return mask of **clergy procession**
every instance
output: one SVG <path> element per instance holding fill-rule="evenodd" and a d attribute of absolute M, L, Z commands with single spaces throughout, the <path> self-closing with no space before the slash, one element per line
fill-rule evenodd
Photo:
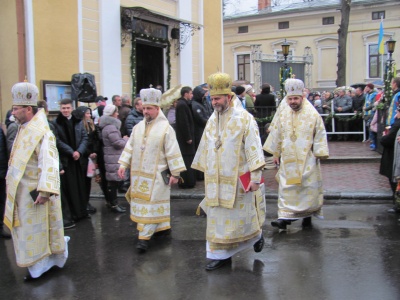
<path fill-rule="evenodd" d="M 105 236 L 94 232 L 86 238 L 106 239 L 109 243 L 116 243 L 115 237 L 121 235 L 132 243 L 124 249 L 114 246 L 112 252 L 114 257 L 130 260 L 127 256 L 135 250 L 139 261 L 165 247 L 166 241 L 174 242 L 175 238 L 187 230 L 183 226 L 197 226 L 204 229 L 202 245 L 195 243 L 179 255 L 187 256 L 196 247 L 204 247 L 207 261 L 203 267 L 200 256 L 190 264 L 191 268 L 209 271 L 232 268 L 251 250 L 254 254 L 254 263 L 259 262 L 262 250 L 267 254 L 273 248 L 272 239 L 282 237 L 282 232 L 299 230 L 299 226 L 290 226 L 301 222 L 301 229 L 306 233 L 313 229 L 312 217 L 323 221 L 324 190 L 321 162 L 329 158 L 328 137 L 324 120 L 314 105 L 306 98 L 304 81 L 292 77 L 285 81 L 285 96 L 275 108 L 271 122 L 266 126 L 255 117 L 257 110 L 248 110 L 236 91 L 242 91 L 242 86 L 234 86 L 229 74 L 219 72 L 209 75 L 207 83 L 194 88 L 181 85 L 162 93 L 161 88 L 141 89 L 132 108 L 129 96 L 114 95 L 112 103 L 106 104 L 107 98 L 101 96 L 94 111 L 88 106 L 76 107 L 71 99 L 61 99 L 59 114 L 54 120 L 48 119 L 46 102 L 38 100 L 38 87 L 27 82 L 16 83 L 11 90 L 13 104 L 10 118 L 17 127 L 16 135 L 1 131 L 1 192 L 1 239 L 12 239 L 16 266 L 26 268 L 24 282 L 37 282 L 42 276 L 45 280 L 64 272 L 54 270 L 68 265 L 68 256 L 80 256 L 83 261 L 85 255 L 68 251 L 68 245 L 72 243 L 80 230 L 85 231 L 86 222 L 109 217 L 119 224 L 122 219 L 130 231 L 119 232 L 119 226 L 108 225 L 111 235 Z M 396 108 L 391 129 L 382 139 L 383 151 L 381 173 L 389 178 L 394 206 L 390 211 L 399 213 L 398 185 L 400 152 L 398 148 L 400 122 L 400 108 Z M 198 185 L 203 189 L 196 208 L 187 213 L 193 218 L 190 225 L 178 223 L 172 207 L 179 204 L 171 200 L 171 191 L 191 192 Z M 272 201 L 277 208 L 266 203 L 266 192 L 277 183 L 277 195 Z M 105 209 L 91 195 L 96 188 L 100 189 Z M 399 77 L 393 80 L 394 102 L 398 96 Z M 134 113 L 135 121 L 128 136 L 125 126 L 133 123 L 125 121 Z M 72 272 L 81 273 L 80 266 L 76 264 Z M 275 179 L 264 176 L 274 171 Z M 125 106 L 130 110 L 121 118 Z M 9 154 L 5 146 L 11 142 Z M 94 122 L 95 112 L 99 118 Z"/>

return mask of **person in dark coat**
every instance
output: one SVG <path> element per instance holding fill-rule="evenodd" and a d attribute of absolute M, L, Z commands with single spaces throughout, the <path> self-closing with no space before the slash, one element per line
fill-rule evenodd
<path fill-rule="evenodd" d="M 176 107 L 176 135 L 181 152 L 187 171 L 181 173 L 182 182 L 181 180 L 178 187 L 183 188 L 194 188 L 196 183 L 196 172 L 191 167 L 192 162 L 196 151 L 195 146 L 195 133 L 193 116 L 192 111 L 190 106 L 190 102 L 193 96 L 193 93 L 191 88 L 187 86 L 181 88 L 181 97 L 178 101 Z"/>
<path fill-rule="evenodd" d="M 126 118 L 125 123 L 125 131 L 128 138 L 131 134 L 133 127 L 141 121 L 142 121 L 144 117 L 143 114 L 143 109 L 142 102 L 141 98 L 137 97 L 139 98 L 135 98 L 134 102 L 134 106 Z"/>
<path fill-rule="evenodd" d="M 61 184 L 61 193 L 62 209 L 64 221 L 64 229 L 71 228 L 75 226 L 74 222 L 89 216 L 87 212 L 87 202 L 85 180 L 82 172 L 81 165 L 83 162 L 83 156 L 86 152 L 87 148 L 88 137 L 81 120 L 79 120 L 72 115 L 72 100 L 68 99 L 63 99 L 60 103 L 60 113 L 53 122 L 58 135 L 57 142 L 57 147 L 64 174 L 60 176 Z"/>
<path fill-rule="evenodd" d="M 0 238 L 4 238 L 8 239 L 12 238 L 10 234 L 4 231 L 3 226 L 3 221 L 5 209 L 6 197 L 6 182 L 5 180 L 8 167 L 8 155 L 6 143 L 6 137 L 1 126 L 0 127 Z"/>
<path fill-rule="evenodd" d="M 380 141 L 383 147 L 383 151 L 381 159 L 380 170 L 380 174 L 387 177 L 389 181 L 393 194 L 393 200 L 395 199 L 394 196 L 396 190 L 397 182 L 393 178 L 394 149 L 395 145 L 397 132 L 400 128 L 400 107 L 398 107 L 396 113 L 394 121 L 388 133 L 383 135 Z M 400 212 L 396 209 L 392 209 L 388 212 Z"/>
<path fill-rule="evenodd" d="M 197 151 L 204 129 L 210 116 L 208 113 L 206 108 L 204 104 L 205 98 L 208 92 L 208 91 L 201 86 L 197 86 L 193 91 L 193 99 L 191 103 L 192 110 L 194 122 L 194 131 L 195 151 Z M 196 180 L 204 180 L 204 173 L 200 171 L 196 170 Z"/>
<path fill-rule="evenodd" d="M 126 211 L 125 209 L 118 204 L 117 198 L 118 184 L 122 180 L 118 175 L 119 164 L 118 161 L 122 153 L 128 139 L 128 136 L 122 137 L 120 132 L 121 122 L 118 118 L 118 107 L 111 104 L 104 107 L 103 115 L 99 120 L 99 124 L 102 134 L 104 159 L 106 174 L 106 179 L 108 183 L 107 190 L 108 197 L 106 198 L 110 207 L 113 211 L 122 213 Z"/>
<path fill-rule="evenodd" d="M 361 115 L 357 118 L 351 121 L 350 128 L 351 131 L 362 132 L 363 130 L 363 120 L 361 116 L 363 112 L 363 108 L 365 101 L 365 96 L 363 90 L 361 86 L 360 86 L 355 89 L 355 94 L 352 98 L 352 111 L 353 113 Z M 358 141 L 362 141 L 362 135 L 354 135 L 354 140 Z"/>
<path fill-rule="evenodd" d="M 271 116 L 274 111 L 275 111 L 276 105 L 275 96 L 271 93 L 271 89 L 270 84 L 266 83 L 264 83 L 261 87 L 261 93 L 257 95 L 256 94 L 256 99 L 254 104 L 256 111 L 256 117 L 259 118 L 263 118 Z"/>
<path fill-rule="evenodd" d="M 82 124 L 88 136 L 88 140 L 86 152 L 82 156 L 82 163 L 81 165 L 82 173 L 85 179 L 86 188 L 87 206 L 87 211 L 90 215 L 96 213 L 96 208 L 91 205 L 89 201 L 90 195 L 92 178 L 94 174 L 90 177 L 87 176 L 88 170 L 89 158 L 95 163 L 96 163 L 99 150 L 99 141 L 96 130 L 93 120 L 92 115 L 92 111 L 89 107 L 85 106 L 81 106 L 72 112 L 72 115 L 79 120 L 83 120 Z"/>

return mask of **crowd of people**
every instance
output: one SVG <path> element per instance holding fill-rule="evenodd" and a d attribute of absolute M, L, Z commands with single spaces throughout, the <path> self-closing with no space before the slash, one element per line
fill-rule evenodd
<path fill-rule="evenodd" d="M 264 242 L 262 228 L 265 218 L 265 193 L 262 176 L 262 169 L 279 167 L 278 217 L 270 225 L 284 230 L 293 222 L 302 218 L 302 227 L 312 227 L 311 216 L 322 217 L 323 193 L 319 159 L 328 159 L 327 133 L 329 126 L 321 116 L 332 112 L 360 114 L 368 125 L 372 151 L 376 148 L 377 115 L 375 111 L 382 94 L 371 84 L 353 90 L 338 88 L 334 92 L 310 93 L 301 80 L 292 78 L 285 81 L 286 96 L 278 104 L 272 86 L 263 83 L 260 95 L 254 95 L 251 85 L 232 86 L 230 75 L 223 73 L 216 73 L 209 76 L 207 83 L 195 87 L 179 86 L 162 93 L 160 89 L 142 89 L 132 103 L 129 95 L 113 95 L 110 104 L 105 96 L 97 96 L 95 110 L 86 105 L 75 108 L 72 99 L 60 100 L 60 113 L 52 120 L 48 120 L 47 102 L 38 100 L 38 90 L 35 85 L 25 82 L 15 84 L 12 89 L 13 104 L 6 133 L 0 131 L 0 213 L 11 234 L 4 230 L 2 217 L 0 223 L 0 238 L 13 238 L 17 264 L 28 269 L 27 279 L 37 278 L 55 265 L 62 267 L 68 258 L 68 238 L 63 231 L 75 227 L 80 220 L 90 218 L 96 211 L 89 201 L 93 177 L 103 191 L 106 205 L 114 213 L 125 213 L 126 209 L 118 203 L 118 192 L 126 193 L 131 219 L 137 223 L 138 237 L 136 248 L 141 253 L 147 252 L 152 236 L 169 235 L 171 229 L 170 218 L 170 186 L 176 184 L 183 189 L 194 189 L 198 180 L 204 180 L 205 197 L 199 206 L 207 215 L 206 245 L 208 262 L 205 270 L 212 271 L 230 263 L 234 254 L 250 247 L 257 253 L 263 250 Z M 400 212 L 400 106 L 400 77 L 392 81 L 393 96 L 386 121 L 389 126 L 380 141 L 384 148 L 380 173 L 388 177 L 396 198 L 393 212 Z M 337 126 L 344 131 L 352 130 L 345 126 L 363 126 L 363 122 L 350 122 L 339 118 Z M 35 234 L 46 238 L 27 242 Z M 42 251 L 30 251 L 33 247 Z"/>

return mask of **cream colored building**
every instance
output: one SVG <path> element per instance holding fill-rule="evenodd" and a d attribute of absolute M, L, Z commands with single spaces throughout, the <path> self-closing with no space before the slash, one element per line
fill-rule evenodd
<path fill-rule="evenodd" d="M 1 100 L 0 113 L 2 124 L 6 113 L 11 107 L 10 91 L 13 84 L 26 78 L 40 88 L 40 97 L 44 96 L 44 82 L 55 88 L 71 81 L 71 74 L 88 72 L 95 76 L 98 95 L 108 96 L 109 100 L 113 94 L 136 94 L 142 87 L 161 85 L 164 89 L 180 84 L 195 86 L 204 82 L 209 74 L 223 69 L 222 48 L 222 2 L 213 0 L 27 0 L 2 0 L 0 14 L 0 96 Z M 68 87 L 65 92 L 57 98 L 68 96 Z M 52 99 L 52 106 L 61 99 Z M 135 43 L 131 44 L 133 36 Z"/>
<path fill-rule="evenodd" d="M 238 80 L 247 80 L 253 83 L 257 90 L 262 82 L 268 82 L 279 90 L 279 69 L 283 62 L 281 46 L 286 41 L 290 46 L 288 62 L 297 78 L 303 79 L 309 88 L 321 90 L 335 88 L 337 65 L 338 39 L 337 31 L 341 21 L 340 0 L 317 0 L 275 7 L 271 7 L 271 0 L 258 0 L 258 9 L 226 17 L 224 21 L 224 59 L 225 71 Z M 347 43 L 347 61 L 346 78 L 347 84 L 375 82 L 381 80 L 387 55 L 381 56 L 377 54 L 377 47 L 381 17 L 383 17 L 384 41 L 392 37 L 395 40 L 400 38 L 400 6 L 398 1 L 378 0 L 353 0 L 351 5 L 349 29 Z M 400 62 L 400 44 L 393 54 L 393 59 Z"/>

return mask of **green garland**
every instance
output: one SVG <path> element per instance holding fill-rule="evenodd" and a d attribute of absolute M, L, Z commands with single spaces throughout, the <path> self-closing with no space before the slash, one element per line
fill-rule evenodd
<path fill-rule="evenodd" d="M 167 79 L 167 86 L 166 90 L 170 89 L 171 73 L 171 60 L 170 62 L 171 45 L 168 39 L 157 38 L 152 36 L 140 33 L 140 34 L 133 32 L 132 35 L 132 44 L 130 60 L 131 64 L 131 70 L 130 68 L 131 73 L 132 85 L 132 98 L 136 98 L 136 90 L 137 86 L 136 73 L 136 39 L 138 38 L 153 42 L 161 43 L 165 43 L 167 46 L 166 57 L 166 61 L 168 70 Z"/>
<path fill-rule="evenodd" d="M 274 116 L 275 115 L 271 115 L 271 116 L 263 118 L 255 118 L 256 122 L 259 123 L 266 123 L 271 122 Z"/>
<path fill-rule="evenodd" d="M 348 117 L 341 117 L 336 114 L 332 114 L 332 113 L 327 116 L 326 115 L 325 124 L 329 124 L 330 121 L 331 123 L 332 118 L 333 118 L 340 121 L 345 121 L 347 122 L 352 121 L 357 119 L 361 119 L 363 118 L 363 114 L 361 113 L 357 113 L 350 118 Z"/>
<path fill-rule="evenodd" d="M 388 66 L 387 65 L 385 72 L 385 83 L 384 81 L 385 90 L 383 100 L 382 98 L 381 103 L 384 103 L 387 102 L 389 106 L 390 104 L 393 96 L 393 92 L 391 87 L 391 83 L 394 76 L 395 69 L 395 65 L 393 64 L 392 63 L 391 68 Z"/>
<path fill-rule="evenodd" d="M 288 67 L 282 66 L 280 68 L 279 81 L 280 79 L 280 92 L 281 100 L 285 97 L 286 93 L 284 85 L 286 79 L 291 78 L 292 74 L 292 67 Z"/>

